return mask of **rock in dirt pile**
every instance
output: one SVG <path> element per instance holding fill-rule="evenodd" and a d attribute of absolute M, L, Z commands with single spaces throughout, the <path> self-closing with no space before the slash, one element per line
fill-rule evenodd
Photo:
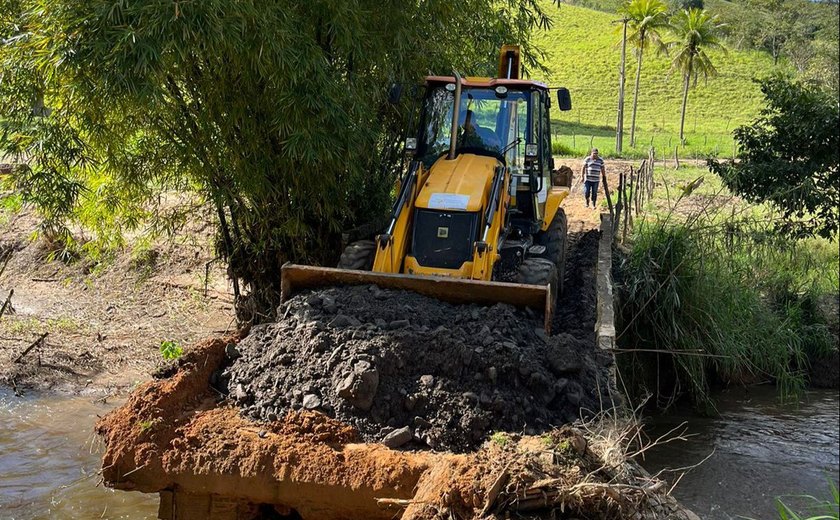
<path fill-rule="evenodd" d="M 382 442 L 391 447 L 407 446 L 461 452 L 476 448 L 495 431 L 539 433 L 600 409 L 599 388 L 606 391 L 608 356 L 598 352 L 591 343 L 562 333 L 548 337 L 541 327 L 542 317 L 501 303 L 493 306 L 453 305 L 405 291 L 384 290 L 374 286 L 356 286 L 301 293 L 278 309 L 279 322 L 255 326 L 244 340 L 228 349 L 229 365 L 214 376 L 214 384 L 227 392 L 248 418 L 274 421 L 290 410 L 319 410 L 357 428 L 365 442 Z"/>

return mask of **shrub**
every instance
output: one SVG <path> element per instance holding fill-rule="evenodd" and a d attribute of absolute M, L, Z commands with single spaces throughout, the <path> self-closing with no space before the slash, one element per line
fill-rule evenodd
<path fill-rule="evenodd" d="M 162 342 L 160 348 L 160 352 L 163 358 L 168 361 L 171 360 L 176 360 L 180 358 L 183 354 L 183 349 L 177 342 L 168 340 Z"/>
<path fill-rule="evenodd" d="M 669 224 L 662 220 L 643 222 L 637 227 L 631 251 L 619 265 L 619 341 L 626 347 L 659 352 L 634 354 L 631 362 L 636 370 L 626 371 L 637 389 L 653 387 L 660 404 L 662 395 L 668 397 L 666 404 L 686 391 L 699 409 L 711 410 L 709 387 L 713 380 L 771 380 L 777 383 L 783 396 L 796 394 L 806 386 L 809 361 L 836 348 L 815 303 L 825 271 L 837 268 L 819 261 L 806 246 L 767 231 L 762 223 L 749 220 L 714 222 L 703 219 L 690 219 L 683 223 Z"/>

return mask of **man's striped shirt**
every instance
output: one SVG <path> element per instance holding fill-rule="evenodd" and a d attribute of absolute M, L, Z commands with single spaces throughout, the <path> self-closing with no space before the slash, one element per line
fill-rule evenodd
<path fill-rule="evenodd" d="M 604 166 L 604 160 L 600 157 L 594 159 L 590 156 L 585 159 L 584 165 L 586 171 L 585 180 L 588 181 L 595 182 L 599 182 L 601 178 L 601 170 Z"/>

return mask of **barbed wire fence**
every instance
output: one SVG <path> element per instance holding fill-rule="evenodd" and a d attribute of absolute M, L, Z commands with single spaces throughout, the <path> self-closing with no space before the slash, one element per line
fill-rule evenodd
<path fill-rule="evenodd" d="M 673 156 L 677 158 L 698 160 L 710 157 L 733 158 L 737 155 L 737 146 L 732 134 L 734 127 L 731 116 L 710 118 L 698 113 L 687 116 L 684 141 L 679 139 L 679 118 L 670 118 L 665 115 L 658 116 L 652 127 L 647 124 L 651 121 L 646 114 L 640 114 L 641 129 L 637 123 L 634 147 L 630 147 L 626 141 L 621 158 L 645 158 L 650 148 L 666 151 L 659 159 L 666 161 L 666 156 Z M 615 152 L 615 142 L 617 109 L 606 107 L 602 109 L 574 109 L 562 118 L 552 121 L 552 141 L 555 155 L 580 156 L 587 154 L 592 147 L 597 147 L 604 156 L 619 157 Z M 625 136 L 629 135 L 629 124 L 625 123 Z M 715 127 L 722 130 L 703 130 Z"/>

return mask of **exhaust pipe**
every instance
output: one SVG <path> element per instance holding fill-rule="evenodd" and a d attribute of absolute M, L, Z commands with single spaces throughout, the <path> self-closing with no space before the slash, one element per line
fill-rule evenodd
<path fill-rule="evenodd" d="M 454 70 L 453 72 L 456 80 L 455 93 L 455 97 L 453 107 L 453 116 L 450 140 L 450 150 L 447 159 L 451 160 L 455 159 L 456 153 L 458 128 L 458 124 L 460 108 L 460 102 L 462 87 L 461 83 L 462 79 L 458 72 Z"/>

